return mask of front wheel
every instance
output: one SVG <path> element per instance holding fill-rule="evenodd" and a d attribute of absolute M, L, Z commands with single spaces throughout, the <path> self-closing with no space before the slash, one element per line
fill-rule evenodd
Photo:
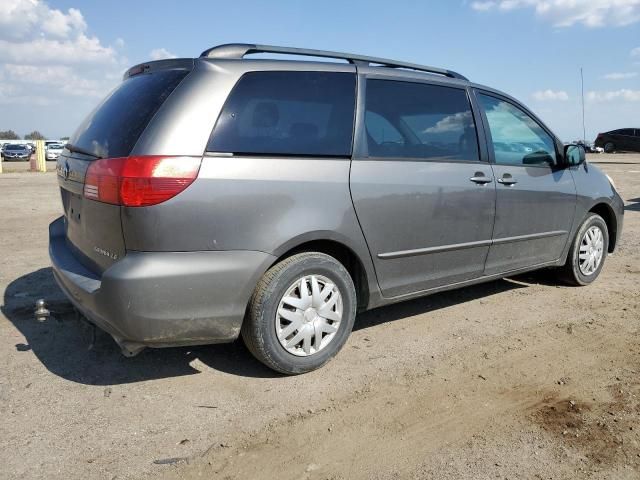
<path fill-rule="evenodd" d="M 357 302 L 353 280 L 344 266 L 331 256 L 316 252 L 305 252 L 287 258 L 267 271 L 257 285 L 250 301 L 248 312 L 242 327 L 242 337 L 248 348 L 255 357 L 269 367 L 284 374 L 298 374 L 315 370 L 329 361 L 344 345 L 352 329 L 355 319 Z"/>
<path fill-rule="evenodd" d="M 606 142 L 608 143 L 605 143 L 604 148 L 605 153 L 614 153 L 615 149 L 615 147 L 614 143 L 610 142 Z"/>
<path fill-rule="evenodd" d="M 592 283 L 599 275 L 603 267 L 607 253 L 609 242 L 608 229 L 605 221 L 598 215 L 593 213 L 588 215 L 578 230 L 575 237 L 568 255 L 567 260 L 563 268 L 563 276 L 566 281 L 572 285 L 583 286 Z"/>

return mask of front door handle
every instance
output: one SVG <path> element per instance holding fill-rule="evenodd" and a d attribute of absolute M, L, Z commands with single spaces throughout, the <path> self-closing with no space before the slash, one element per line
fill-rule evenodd
<path fill-rule="evenodd" d="M 517 180 L 514 179 L 511 175 L 512 174 L 505 173 L 501 178 L 497 180 L 500 183 L 507 186 L 511 186 L 517 183 Z"/>
<path fill-rule="evenodd" d="M 474 176 L 470 178 L 470 182 L 471 181 L 475 183 L 483 185 L 489 183 L 493 181 L 491 177 L 485 176 L 483 172 L 477 171 L 479 172 L 475 172 Z"/>

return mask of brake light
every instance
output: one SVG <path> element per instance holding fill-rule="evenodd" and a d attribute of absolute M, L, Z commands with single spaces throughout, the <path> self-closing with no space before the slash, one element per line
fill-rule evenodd
<path fill-rule="evenodd" d="M 156 205 L 173 197 L 187 188 L 197 177 L 201 162 L 201 157 L 153 156 L 133 156 L 118 158 L 102 159 L 92 162 L 85 175 L 84 194 L 86 198 L 105 203 L 132 207 Z"/>

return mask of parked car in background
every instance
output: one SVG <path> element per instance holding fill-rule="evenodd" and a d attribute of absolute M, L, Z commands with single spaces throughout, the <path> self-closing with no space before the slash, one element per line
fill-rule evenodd
<path fill-rule="evenodd" d="M 58 140 L 48 140 L 44 142 L 45 153 L 48 150 L 49 146 L 54 145 L 60 144 L 64 146 L 64 145 L 66 142 Z"/>
<path fill-rule="evenodd" d="M 53 143 L 48 145 L 48 147 L 45 152 L 46 160 L 57 160 L 65 146 L 59 143 Z"/>
<path fill-rule="evenodd" d="M 596 147 L 600 147 L 603 148 L 605 153 L 612 153 L 616 151 L 627 151 L 640 152 L 640 128 L 624 128 L 603 133 L 599 133 L 594 143 Z"/>
<path fill-rule="evenodd" d="M 602 153 L 603 149 L 595 146 L 594 144 L 590 142 L 586 142 L 582 140 L 577 140 L 575 141 L 567 143 L 570 144 L 574 144 L 582 146 L 585 150 L 585 152 L 590 153 Z"/>
<path fill-rule="evenodd" d="M 24 160 L 28 161 L 31 156 L 31 151 L 29 147 L 23 144 L 6 144 L 2 152 L 2 156 L 3 160 L 7 161 L 16 160 Z"/>
<path fill-rule="evenodd" d="M 49 250 L 55 279 L 76 308 L 115 339 L 125 355 L 136 355 L 142 348 L 229 342 L 241 335 L 251 352 L 269 367 L 287 374 L 308 372 L 328 362 L 345 345 L 359 311 L 545 267 L 557 267 L 559 277 L 574 285 L 590 285 L 602 270 L 607 254 L 615 250 L 622 228 L 624 205 L 609 178 L 595 165 L 586 165 L 583 147 L 564 144 L 523 104 L 498 90 L 474 83 L 450 70 L 343 53 L 233 43 L 208 49 L 199 57 L 141 63 L 127 71 L 121 84 L 83 121 L 56 162 L 64 214 L 49 226 Z M 254 52 L 345 59 L 348 63 L 243 58 Z"/>

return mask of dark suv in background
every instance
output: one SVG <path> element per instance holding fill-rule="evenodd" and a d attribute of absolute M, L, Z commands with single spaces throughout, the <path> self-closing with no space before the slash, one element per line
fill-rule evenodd
<path fill-rule="evenodd" d="M 451 70 L 343 53 L 233 43 L 209 49 L 198 58 L 164 60 L 140 64 L 127 71 L 122 82 L 82 123 L 56 162 L 64 215 L 50 225 L 50 254 L 56 280 L 74 305 L 92 322 L 109 332 L 128 356 L 144 348 L 229 342 L 241 335 L 251 352 L 269 367 L 288 374 L 311 371 L 329 361 L 347 341 L 358 311 L 540 268 L 557 267 L 562 278 L 575 285 L 588 285 L 599 275 L 608 252 L 615 250 L 622 228 L 623 203 L 610 180 L 594 165 L 587 164 L 583 147 L 563 144 L 530 110 L 505 93 L 473 83 Z M 345 63 L 244 58 L 250 53 L 267 53 L 343 59 Z"/>
<path fill-rule="evenodd" d="M 615 151 L 627 151 L 640 152 L 640 128 L 623 128 L 603 133 L 599 133 L 594 143 L 596 147 L 602 147 L 606 153 L 612 153 Z"/>

